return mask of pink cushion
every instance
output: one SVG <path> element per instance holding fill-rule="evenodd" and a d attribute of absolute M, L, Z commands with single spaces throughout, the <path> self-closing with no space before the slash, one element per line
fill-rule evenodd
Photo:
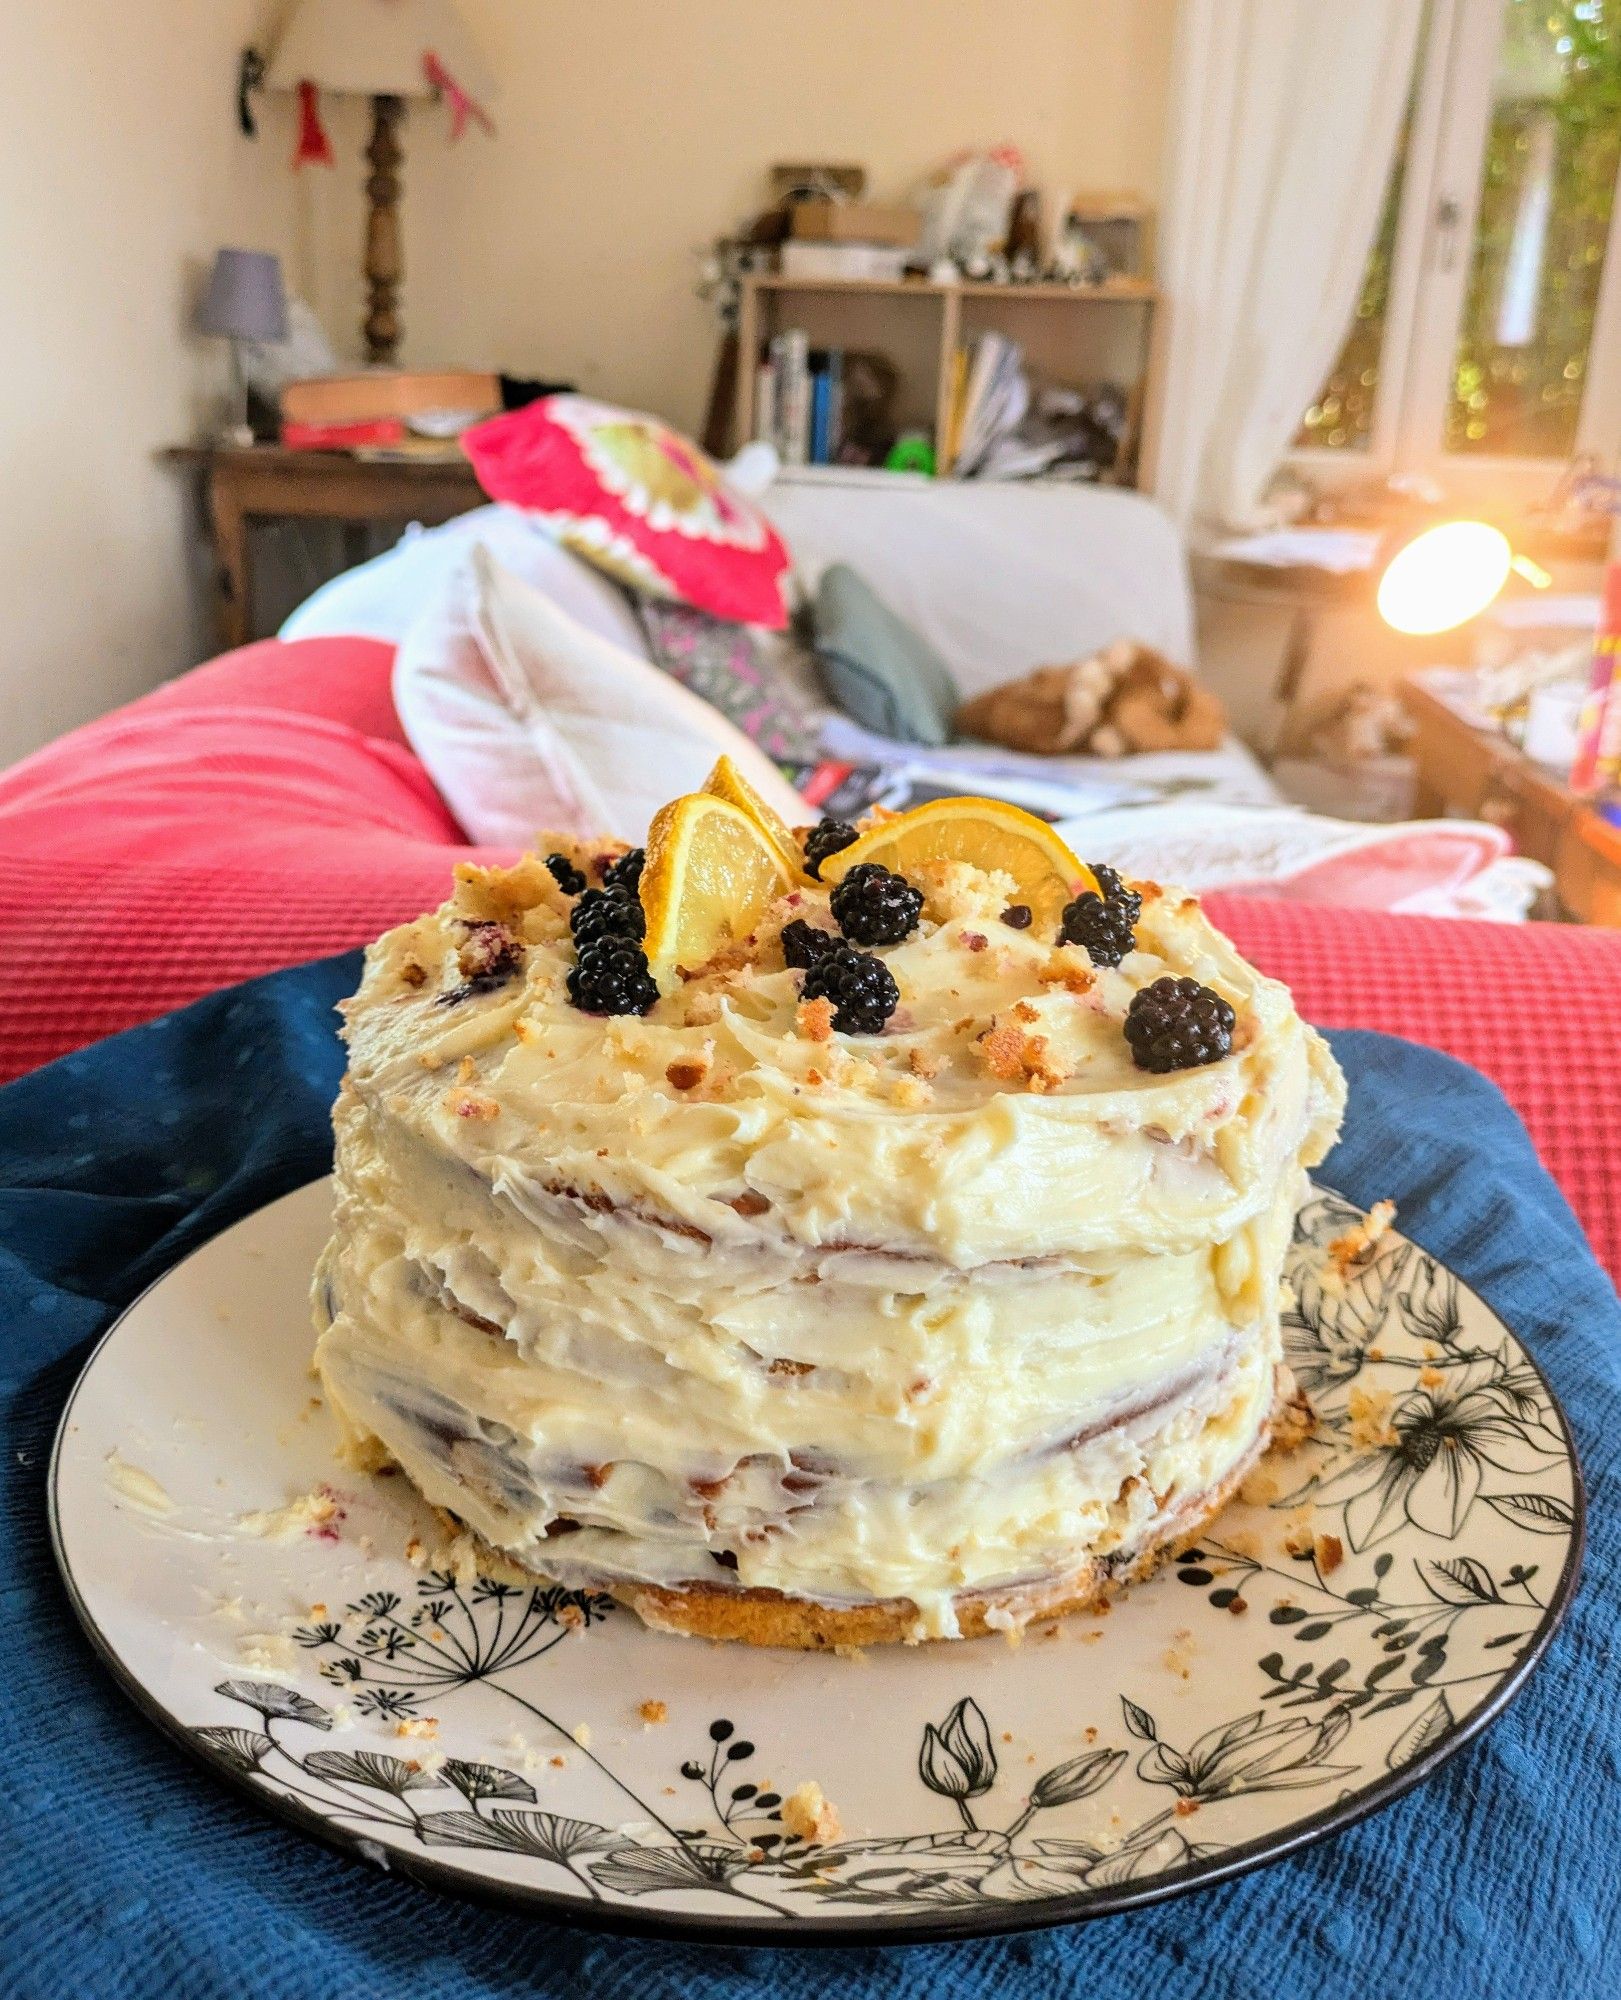
<path fill-rule="evenodd" d="M 694 606 L 724 619 L 782 629 L 788 622 L 782 584 L 790 563 L 786 549 L 762 511 L 726 482 L 718 467 L 691 441 L 651 416 L 560 393 L 487 421 L 464 433 L 462 442 L 482 486 L 492 498 L 538 515 L 573 553 L 634 589 Z"/>

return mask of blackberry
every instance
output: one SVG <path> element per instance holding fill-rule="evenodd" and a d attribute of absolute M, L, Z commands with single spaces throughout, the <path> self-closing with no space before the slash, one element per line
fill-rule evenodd
<path fill-rule="evenodd" d="M 1031 906 L 1024 904 L 1011 905 L 1001 913 L 1000 920 L 1003 924 L 1016 930 L 1026 930 L 1030 928 L 1033 918 Z"/>
<path fill-rule="evenodd" d="M 619 893 L 632 898 L 637 897 L 645 859 L 645 850 L 641 847 L 633 847 L 609 863 L 603 870 L 603 885 L 610 893 Z"/>
<path fill-rule="evenodd" d="M 639 898 L 612 890 L 585 889 L 578 897 L 571 912 L 571 929 L 577 951 L 603 937 L 614 936 L 637 942 L 645 936 L 646 921 Z"/>
<path fill-rule="evenodd" d="M 899 989 L 887 966 L 877 956 L 837 943 L 832 950 L 823 953 L 805 975 L 802 994 L 806 1000 L 825 998 L 834 1003 L 833 1027 L 845 1034 L 879 1034 L 899 1001 Z"/>
<path fill-rule="evenodd" d="M 558 851 L 546 856 L 544 864 L 552 875 L 558 886 L 566 895 L 577 896 L 587 887 L 587 880 L 584 874 Z"/>
<path fill-rule="evenodd" d="M 1059 934 L 1059 943 L 1080 945 L 1085 948 L 1092 963 L 1099 966 L 1118 966 L 1125 955 L 1135 947 L 1132 917 L 1124 908 L 1091 892 L 1086 892 L 1069 903 L 1063 911 Z"/>
<path fill-rule="evenodd" d="M 1106 864 L 1092 862 L 1089 867 L 1097 880 L 1103 898 L 1106 903 L 1125 912 L 1128 921 L 1134 926 L 1141 913 L 1142 899 L 1140 894 L 1129 888 L 1118 872 Z"/>
<path fill-rule="evenodd" d="M 568 994 L 573 1006 L 584 1012 L 603 1015 L 646 1014 L 659 998 L 658 988 L 650 975 L 647 958 L 637 941 L 612 934 L 600 936 L 580 949 L 577 964 L 568 975 Z"/>
<path fill-rule="evenodd" d="M 1234 1011 L 1221 996 L 1192 978 L 1162 977 L 1133 996 L 1123 1028 L 1137 1067 L 1160 1074 L 1212 1064 L 1231 1054 Z"/>
<path fill-rule="evenodd" d="M 801 919 L 794 919 L 783 927 L 781 938 L 785 961 L 790 968 L 808 970 L 829 952 L 840 947 L 841 941 L 836 934 L 816 927 Z"/>
<path fill-rule="evenodd" d="M 804 843 L 805 867 L 812 879 L 820 880 L 821 864 L 833 854 L 853 844 L 859 836 L 856 828 L 848 823 L 834 818 L 823 817 L 807 836 Z"/>
<path fill-rule="evenodd" d="M 922 908 L 923 894 L 900 876 L 873 862 L 855 865 L 831 892 L 831 911 L 845 937 L 859 945 L 898 944 L 915 928 Z"/>

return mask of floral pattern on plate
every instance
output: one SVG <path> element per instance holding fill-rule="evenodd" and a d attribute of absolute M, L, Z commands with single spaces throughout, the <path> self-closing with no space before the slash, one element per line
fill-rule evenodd
<path fill-rule="evenodd" d="M 168 1491 L 157 1468 L 109 1482 L 105 1444 L 134 1409 L 185 1433 L 180 1388 L 245 1424 L 264 1461 L 339 1482 L 303 1373 L 309 1335 L 285 1314 L 302 1286 L 292 1245 L 319 1242 L 325 1190 L 305 1190 L 220 1238 L 141 1301 L 97 1352 L 65 1416 L 53 1486 L 59 1554 L 86 1627 L 140 1702 L 209 1763 L 285 1814 L 389 1867 L 605 1923 L 715 1936 L 821 1933 L 895 1940 L 1074 1920 L 1219 1879 L 1346 1825 L 1422 1776 L 1498 1712 L 1545 1648 L 1574 1587 L 1581 1540 L 1580 1482 L 1563 1420 L 1540 1373 L 1492 1313 L 1432 1257 L 1391 1230 L 1350 1261 L 1359 1212 L 1325 1192 L 1302 1212 L 1292 1257 L 1287 1353 L 1319 1416 L 1312 1440 L 1268 1461 L 1200 1542 L 1101 1616 L 1067 1620 L 1024 1641 L 879 1651 L 856 1661 L 725 1648 L 648 1632 L 607 1597 L 426 1567 L 403 1481 L 342 1496 L 339 1531 L 244 1540 L 251 1507 L 225 1515 Z M 211 1629 L 190 1655 L 153 1645 L 146 1627 L 223 1564 L 268 1602 L 302 1605 L 236 1649 Z M 196 1278 L 206 1290 L 258 1287 L 246 1311 L 277 1331 L 260 1396 L 202 1353 Z M 793 1795 L 810 1778 L 838 1811 L 813 1827 Z"/>

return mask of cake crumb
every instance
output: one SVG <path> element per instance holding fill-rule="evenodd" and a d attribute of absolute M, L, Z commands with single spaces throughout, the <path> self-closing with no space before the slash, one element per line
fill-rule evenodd
<path fill-rule="evenodd" d="M 1386 1448 L 1396 1442 L 1396 1435 L 1390 1421 L 1390 1413 L 1394 1400 L 1392 1393 L 1353 1384 L 1349 1391 L 1347 1404 L 1350 1421 L 1350 1435 L 1352 1443 L 1362 1449 Z"/>
<path fill-rule="evenodd" d="M 1095 974 L 1079 961 L 1078 947 L 1064 947 L 1055 953 L 1054 961 L 1039 968 L 1037 975 L 1042 984 L 1061 985 L 1069 992 L 1078 996 L 1088 994 L 1095 986 Z"/>
<path fill-rule="evenodd" d="M 914 1076 L 925 1081 L 930 1081 L 938 1075 L 942 1066 L 940 1060 L 922 1048 L 915 1047 L 909 1052 L 908 1059 L 909 1068 Z"/>
<path fill-rule="evenodd" d="M 297 1668 L 297 1655 L 292 1640 L 284 1633 L 257 1632 L 244 1634 L 238 1641 L 237 1658 L 239 1663 L 252 1671 L 275 1678 L 292 1679 Z"/>
<path fill-rule="evenodd" d="M 1297 1386 L 1277 1412 L 1272 1423 L 1271 1443 L 1274 1449 L 1286 1455 L 1295 1451 L 1313 1436 L 1318 1426 L 1317 1415 L 1304 1391 Z"/>
<path fill-rule="evenodd" d="M 975 1047 L 986 1066 L 996 1078 L 1007 1081 L 1023 1079 L 1029 1089 L 1039 1092 L 1055 1089 L 1066 1080 L 1068 1072 L 1049 1059 L 1047 1038 L 1030 1034 L 1021 1028 L 994 1018 L 992 1024 L 977 1037 Z"/>
<path fill-rule="evenodd" d="M 413 1569 L 421 1570 L 427 1566 L 427 1550 L 420 1536 L 414 1535 L 407 1541 L 404 1552 L 405 1558 Z"/>
<path fill-rule="evenodd" d="M 1189 1817 L 1197 1813 L 1200 1808 L 1200 1803 L 1196 1798 L 1182 1797 L 1175 1802 L 1174 1811 L 1177 1817 Z"/>
<path fill-rule="evenodd" d="M 1284 1525 L 1283 1548 L 1288 1555 L 1297 1559 L 1302 1559 L 1314 1553 L 1316 1537 L 1312 1523 L 1314 1518 L 1310 1509 L 1302 1509 L 1290 1516 Z"/>
<path fill-rule="evenodd" d="M 1326 1262 L 1320 1278 L 1325 1288 L 1331 1291 L 1340 1290 L 1357 1265 L 1366 1262 L 1390 1227 L 1396 1213 L 1396 1203 L 1387 1199 L 1374 1204 L 1363 1220 L 1348 1231 L 1330 1242 L 1326 1251 Z"/>
<path fill-rule="evenodd" d="M 799 1034 L 816 1043 L 830 1041 L 833 1031 L 834 1004 L 824 996 L 811 1001 L 801 1001 L 796 1010 L 796 1027 Z"/>
<path fill-rule="evenodd" d="M 676 1059 L 668 1064 L 665 1072 L 666 1078 L 673 1088 L 684 1091 L 694 1089 L 704 1081 L 709 1069 L 708 1058 L 698 1057 Z"/>
<path fill-rule="evenodd" d="M 1320 1532 L 1314 1538 L 1313 1550 L 1316 1565 L 1320 1574 L 1326 1577 L 1342 1564 L 1344 1557 L 1344 1546 L 1339 1536 Z"/>
<path fill-rule="evenodd" d="M 406 1716 L 397 1723 L 394 1733 L 398 1738 L 431 1739 L 438 1737 L 439 1719 L 430 1716 Z"/>
<path fill-rule="evenodd" d="M 444 1108 L 455 1117 L 474 1122 L 490 1122 L 500 1116 L 500 1106 L 495 1100 L 459 1086 L 448 1091 L 443 1101 Z"/>
<path fill-rule="evenodd" d="M 1445 1379 L 1443 1372 L 1432 1365 L 1426 1365 L 1419 1372 L 1417 1379 L 1419 1386 L 1430 1389 L 1441 1386 Z"/>
<path fill-rule="evenodd" d="M 577 1745 L 583 1749 L 589 1749 L 592 1739 L 592 1731 L 589 1725 L 583 1722 L 574 1727 L 570 1733 Z"/>
<path fill-rule="evenodd" d="M 640 1703 L 638 1713 L 644 1725 L 650 1727 L 662 1725 L 668 1721 L 668 1710 L 665 1701 L 654 1699 L 648 1699 Z"/>
<path fill-rule="evenodd" d="M 337 1541 L 346 1514 L 338 1496 L 331 1487 L 323 1483 L 279 1508 L 251 1511 L 237 1516 L 236 1525 L 244 1534 L 272 1541 L 287 1541 L 302 1533 L 319 1540 Z"/>
<path fill-rule="evenodd" d="M 784 1800 L 781 1809 L 782 1822 L 788 1833 L 810 1845 L 827 1845 L 841 1838 L 842 1830 L 838 1812 L 815 1781 L 807 1780 Z"/>

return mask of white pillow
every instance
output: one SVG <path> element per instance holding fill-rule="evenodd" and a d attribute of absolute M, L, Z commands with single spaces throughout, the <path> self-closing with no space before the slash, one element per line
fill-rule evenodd
<path fill-rule="evenodd" d="M 673 797 L 698 789 L 718 755 L 726 753 L 751 785 L 791 824 L 814 817 L 776 767 L 720 713 L 646 662 L 587 629 L 546 596 L 505 569 L 478 545 L 407 634 L 395 658 L 394 699 L 405 734 L 451 810 L 473 840 L 490 845 L 525 846 L 540 827 L 640 842 L 655 811 Z"/>
<path fill-rule="evenodd" d="M 645 657 L 640 624 L 623 591 L 566 549 L 530 513 L 492 503 L 432 529 L 408 528 L 400 542 L 379 556 L 347 570 L 315 591 L 286 620 L 277 635 L 287 641 L 336 635 L 373 637 L 398 646 L 414 623 L 440 596 L 475 544 L 483 544 L 509 570 L 544 591 L 587 628 Z"/>

